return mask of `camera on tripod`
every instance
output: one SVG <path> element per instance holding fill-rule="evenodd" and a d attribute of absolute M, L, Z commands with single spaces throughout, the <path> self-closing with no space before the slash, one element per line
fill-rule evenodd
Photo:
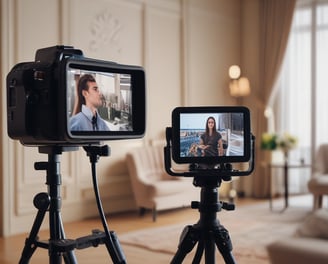
<path fill-rule="evenodd" d="M 37 50 L 34 62 L 26 62 L 15 65 L 7 76 L 7 115 L 8 135 L 13 139 L 18 139 L 24 145 L 32 145 L 43 146 L 56 145 L 65 146 L 69 145 L 78 146 L 94 144 L 106 140 L 126 139 L 143 137 L 145 130 L 145 74 L 143 68 L 138 66 L 125 65 L 87 58 L 84 57 L 82 51 L 69 46 L 54 46 Z M 97 94 L 97 118 L 92 120 L 90 110 L 83 111 L 82 104 L 86 104 L 85 100 L 86 96 L 90 96 L 83 87 L 82 78 L 86 79 L 83 83 L 93 82 L 93 88 Z M 90 126 L 72 126 L 72 117 L 80 112 L 90 119 Z"/>
<path fill-rule="evenodd" d="M 249 175 L 254 170 L 254 137 L 251 133 L 250 114 L 249 109 L 245 107 L 235 107 L 231 106 L 223 107 L 178 107 L 173 110 L 172 115 L 172 126 L 166 129 L 167 146 L 165 148 L 165 167 L 167 172 L 173 176 L 198 176 L 196 175 L 215 176 L 220 175 L 224 180 L 225 177 Z M 178 164 L 190 164 L 189 171 L 186 172 L 176 171 L 172 168 L 171 161 L 171 155 L 174 162 Z M 244 171 L 234 169 L 232 163 L 249 162 L 249 168 Z"/>
<path fill-rule="evenodd" d="M 215 263 L 215 244 L 227 264 L 234 264 L 235 260 L 232 254 L 232 243 L 227 229 L 222 226 L 216 216 L 221 209 L 234 210 L 234 204 L 219 202 L 218 188 L 223 180 L 230 181 L 232 176 L 247 176 L 254 170 L 254 146 L 255 138 L 250 131 L 250 113 L 247 107 L 226 107 L 179 107 L 174 109 L 172 113 L 172 127 L 166 128 L 166 138 L 167 144 L 164 149 L 165 167 L 167 173 L 173 176 L 194 177 L 193 182 L 194 186 L 201 187 L 200 201 L 193 201 L 190 206 L 200 212 L 200 219 L 196 224 L 186 226 L 180 236 L 178 249 L 171 262 L 173 264 L 180 264 L 197 243 L 197 248 L 192 263 L 201 263 L 203 252 L 205 257 L 205 263 Z M 172 165 L 172 160 L 178 164 L 189 164 L 189 171 L 175 169 Z M 235 169 L 233 164 L 247 162 L 249 167 L 245 170 Z"/>
<path fill-rule="evenodd" d="M 48 250 L 50 263 L 77 263 L 74 250 L 105 244 L 114 264 L 122 264 L 126 263 L 124 254 L 115 233 L 108 228 L 99 193 L 96 172 L 96 163 L 100 156 L 109 156 L 109 146 L 99 146 L 101 141 L 138 138 L 143 137 L 145 130 L 145 74 L 142 67 L 114 63 L 84 57 L 82 51 L 69 46 L 55 46 L 37 50 L 34 62 L 26 62 L 15 65 L 7 76 L 7 120 L 8 134 L 12 139 L 19 140 L 23 145 L 38 146 L 40 153 L 48 154 L 48 162 L 35 162 L 35 170 L 45 170 L 47 174 L 48 193 L 38 193 L 34 199 L 34 204 L 38 211 L 29 236 L 26 240 L 19 263 L 27 264 L 38 247 Z M 75 239 L 66 239 L 61 214 L 61 196 L 60 187 L 62 183 L 60 169 L 60 155 L 65 151 L 77 150 L 79 146 L 83 147 L 90 159 L 93 182 L 97 205 L 104 229 L 104 231 L 96 230 L 92 234 Z M 49 228 L 50 238 L 45 241 L 39 240 L 38 233 L 47 211 L 49 216 Z"/>

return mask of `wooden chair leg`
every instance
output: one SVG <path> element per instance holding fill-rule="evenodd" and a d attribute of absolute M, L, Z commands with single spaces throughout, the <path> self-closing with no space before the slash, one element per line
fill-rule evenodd
<path fill-rule="evenodd" d="M 323 198 L 323 196 L 321 195 L 314 195 L 313 206 L 313 210 L 316 210 L 322 208 Z"/>
<path fill-rule="evenodd" d="M 139 210 L 139 216 L 144 216 L 146 211 L 146 208 L 142 207 L 140 207 Z"/>
<path fill-rule="evenodd" d="M 313 197 L 313 211 L 316 210 L 317 204 L 317 199 L 315 195 Z"/>
<path fill-rule="evenodd" d="M 156 222 L 157 218 L 157 211 L 155 207 L 152 209 L 152 216 L 153 222 Z"/>
<path fill-rule="evenodd" d="M 318 209 L 322 208 L 323 200 L 323 195 L 319 195 L 318 198 Z"/>

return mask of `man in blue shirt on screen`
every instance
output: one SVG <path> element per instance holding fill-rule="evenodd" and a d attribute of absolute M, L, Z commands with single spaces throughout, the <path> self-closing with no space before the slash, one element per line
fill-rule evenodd
<path fill-rule="evenodd" d="M 102 96 L 100 92 L 97 84 L 94 77 L 90 74 L 86 74 L 81 76 L 78 82 L 78 101 L 77 106 L 72 116 L 69 121 L 69 126 L 72 131 L 109 131 L 109 128 L 105 121 L 101 118 L 97 110 L 102 104 Z"/>

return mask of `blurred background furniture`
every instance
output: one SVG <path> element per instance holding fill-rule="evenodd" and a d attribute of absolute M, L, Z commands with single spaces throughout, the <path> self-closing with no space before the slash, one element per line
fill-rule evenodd
<path fill-rule="evenodd" d="M 200 189 L 192 185 L 192 178 L 178 177 L 171 176 L 166 173 L 164 167 L 164 148 L 160 144 L 155 146 L 144 146 L 133 149 L 127 153 L 126 158 L 129 173 L 136 204 L 139 208 L 142 215 L 146 209 L 151 209 L 153 214 L 153 221 L 156 221 L 157 211 L 162 210 L 190 206 L 192 200 L 197 200 L 198 202 L 200 195 Z"/>
<path fill-rule="evenodd" d="M 271 264 L 288 264 L 292 263 L 305 264 L 311 263 L 320 264 L 328 263 L 328 253 L 327 249 L 328 237 L 328 209 L 320 209 L 309 214 L 296 230 L 294 235 L 288 238 L 281 239 L 270 244 L 267 248 L 269 255 Z"/>
<path fill-rule="evenodd" d="M 313 212 L 301 223 L 294 236 L 282 239 L 271 244 L 267 247 L 270 258 L 272 264 L 298 263 L 301 264 L 313 263 L 320 264 L 328 263 L 328 253 L 327 249 L 328 235 L 328 208 L 322 208 L 323 195 L 328 195 L 328 144 L 321 144 L 318 149 L 315 158 L 312 178 L 309 180 L 308 185 L 309 190 L 314 196 Z"/>
<path fill-rule="evenodd" d="M 321 145 L 320 145 L 316 154 L 315 160 L 314 163 L 314 170 L 313 175 L 309 181 L 308 183 L 308 187 L 309 191 L 313 194 L 314 198 L 314 203 L 313 208 L 316 209 L 321 208 L 322 206 L 323 195 L 328 195 L 328 144 L 323 144 Z"/>
<path fill-rule="evenodd" d="M 270 264 L 288 264 L 293 263 L 304 264 L 313 263 L 320 264 L 324 264 L 328 263 L 327 240 L 311 238 L 292 238 L 281 240 L 269 245 L 268 249 L 270 258 Z"/>
<path fill-rule="evenodd" d="M 280 211 L 282 212 L 288 208 L 289 204 L 289 170 L 292 169 L 310 169 L 311 165 L 310 164 L 300 163 L 292 163 L 287 160 L 289 159 L 285 159 L 283 163 L 279 164 L 269 163 L 264 165 L 270 170 L 273 169 L 283 169 L 284 183 L 284 206 Z M 270 183 L 269 192 L 269 198 L 270 210 L 273 211 L 272 190 L 272 174 L 270 171 L 269 176 L 269 185 Z"/>

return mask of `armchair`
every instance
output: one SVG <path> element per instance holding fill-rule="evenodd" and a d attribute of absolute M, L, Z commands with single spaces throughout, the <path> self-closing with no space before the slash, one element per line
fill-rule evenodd
<path fill-rule="evenodd" d="M 177 177 L 172 177 L 165 172 L 164 165 L 164 153 L 163 146 L 157 145 L 155 146 L 145 146 L 136 148 L 127 153 L 126 159 L 136 205 L 140 208 L 140 213 L 143 214 L 146 209 L 151 209 L 153 214 L 153 221 L 156 221 L 157 212 L 159 210 L 171 209 L 181 207 L 190 206 L 192 200 L 199 200 L 200 190 L 194 186 L 193 186 L 191 178 Z"/>
<path fill-rule="evenodd" d="M 308 184 L 308 188 L 310 192 L 314 195 L 314 203 L 313 207 L 314 209 L 318 209 L 322 207 L 323 194 L 324 195 L 328 195 L 328 144 L 323 144 L 321 145 L 320 145 L 315 158 L 315 164 L 313 177 L 309 180 Z"/>

